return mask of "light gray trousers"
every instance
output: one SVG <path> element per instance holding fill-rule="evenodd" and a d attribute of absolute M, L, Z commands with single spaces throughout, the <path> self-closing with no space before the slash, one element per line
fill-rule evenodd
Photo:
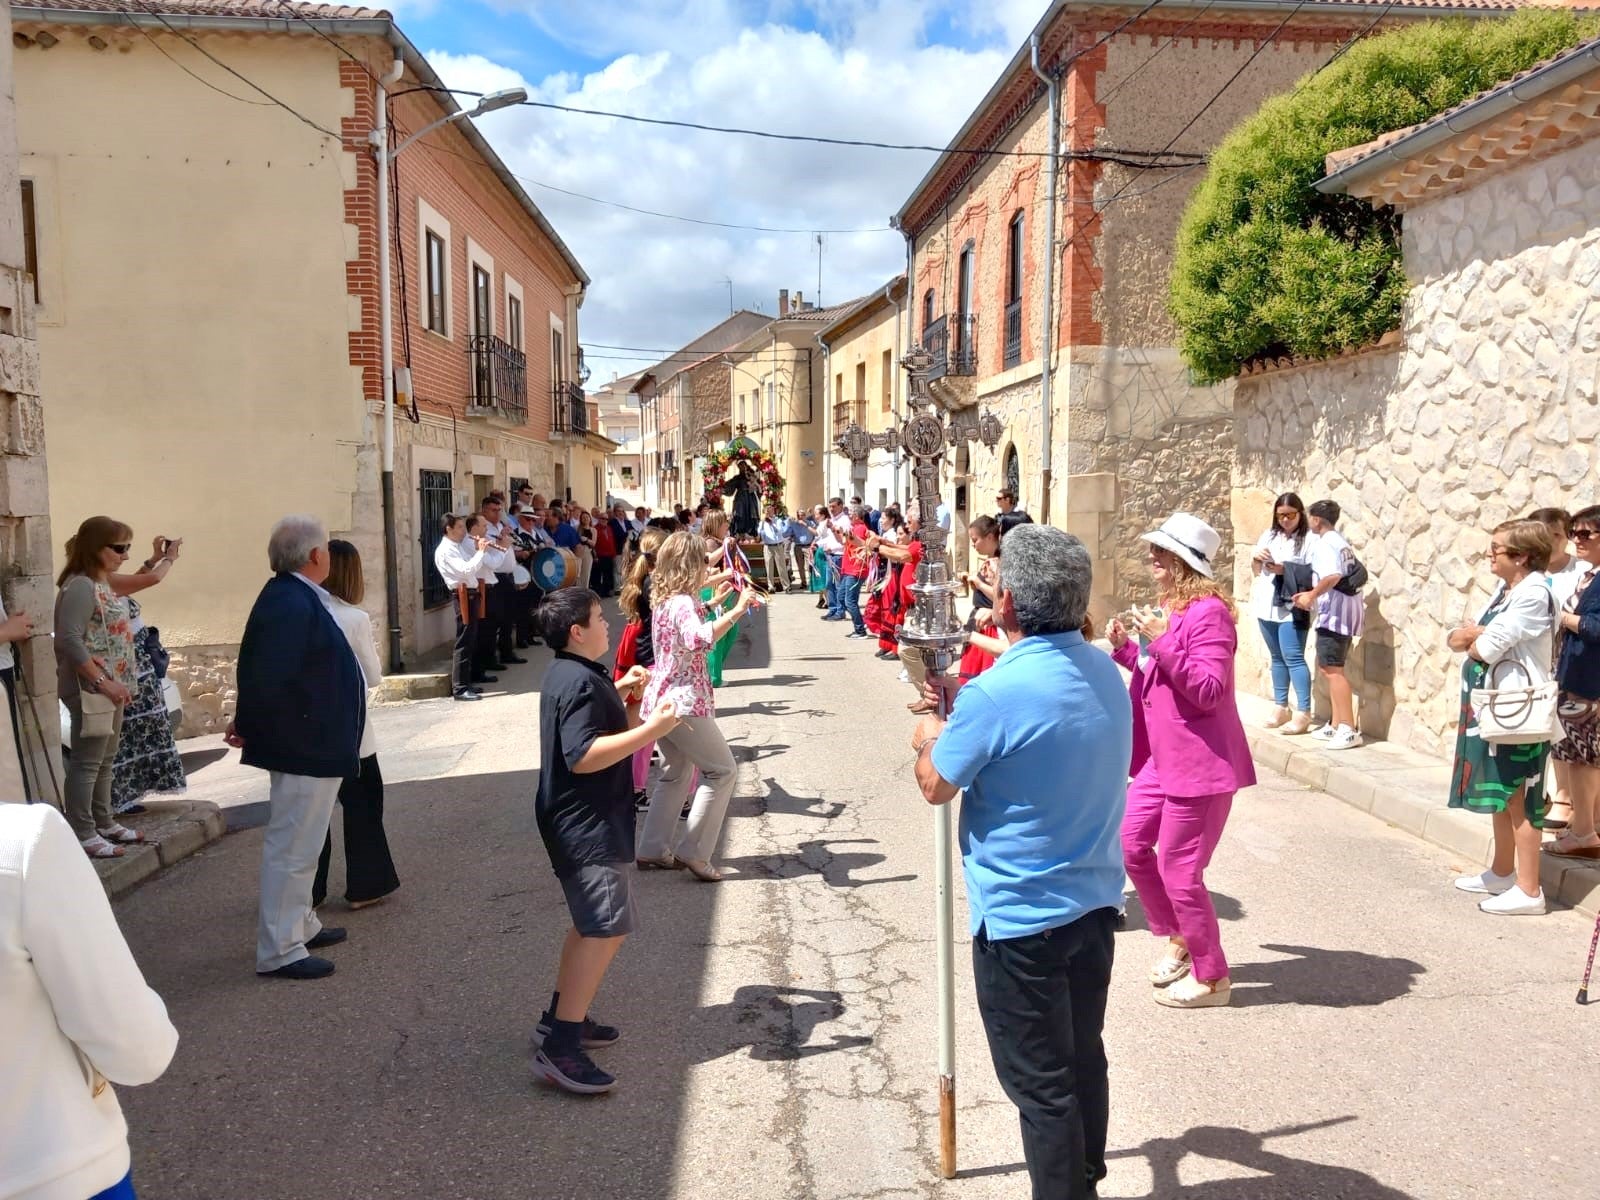
<path fill-rule="evenodd" d="M 327 835 L 341 780 L 270 772 L 270 816 L 262 847 L 257 957 L 257 971 L 271 971 L 308 956 L 305 943 L 323 928 L 310 903 L 319 854 Z"/>
<path fill-rule="evenodd" d="M 665 764 L 652 795 L 636 851 L 640 857 L 664 858 L 669 852 L 686 861 L 708 862 L 715 850 L 736 781 L 736 763 L 713 717 L 688 717 L 658 742 Z M 683 804 L 687 799 L 693 771 L 698 768 L 701 778 L 686 825 L 674 848 L 673 842 Z"/>
<path fill-rule="evenodd" d="M 65 816 L 80 841 L 90 838 L 99 830 L 116 824 L 112 809 L 113 766 L 119 744 L 125 706 L 118 706 L 114 712 L 112 734 L 100 737 L 87 737 L 82 735 L 83 713 L 79 696 L 68 699 L 72 745 L 64 782 L 64 802 Z"/>

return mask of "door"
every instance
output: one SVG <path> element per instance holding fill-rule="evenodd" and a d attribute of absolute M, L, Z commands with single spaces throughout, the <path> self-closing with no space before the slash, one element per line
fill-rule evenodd
<path fill-rule="evenodd" d="M 951 338 L 952 370 L 965 373 L 962 369 L 972 359 L 971 336 L 971 316 L 974 281 L 974 250 L 970 244 L 962 253 L 959 262 L 958 286 L 957 327 Z"/>

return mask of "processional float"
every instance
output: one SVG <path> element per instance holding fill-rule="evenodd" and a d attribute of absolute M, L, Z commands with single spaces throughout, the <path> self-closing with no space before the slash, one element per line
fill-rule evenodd
<path fill-rule="evenodd" d="M 1000 420 L 988 411 L 980 419 L 970 410 L 949 414 L 928 389 L 934 356 L 919 344 L 902 356 L 901 365 L 908 373 L 908 414 L 903 424 L 870 435 L 854 422 L 837 436 L 835 445 L 855 463 L 863 463 L 873 448 L 902 451 L 911 458 L 914 495 L 924 553 L 911 590 L 915 602 L 898 632 L 899 641 L 918 650 L 929 677 L 942 675 L 958 662 L 968 636 L 955 611 L 956 582 L 953 578 L 947 544 L 948 535 L 938 520 L 940 463 L 944 453 L 959 443 L 977 441 L 993 449 L 1004 431 Z M 934 808 L 935 904 L 937 963 L 940 1175 L 946 1179 L 956 1176 L 953 933 L 952 804 Z"/>

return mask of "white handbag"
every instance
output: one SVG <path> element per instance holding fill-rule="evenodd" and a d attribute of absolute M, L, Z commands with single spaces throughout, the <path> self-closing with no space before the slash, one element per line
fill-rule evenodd
<path fill-rule="evenodd" d="M 1560 741 L 1566 735 L 1558 714 L 1559 687 L 1554 680 L 1534 685 L 1526 668 L 1514 661 L 1504 660 L 1491 668 L 1487 677 L 1488 687 L 1472 689 L 1470 699 L 1479 737 L 1493 745 L 1517 745 Z M 1525 682 L 1519 686 L 1502 686 L 1501 668 L 1511 668 L 1521 673 Z"/>

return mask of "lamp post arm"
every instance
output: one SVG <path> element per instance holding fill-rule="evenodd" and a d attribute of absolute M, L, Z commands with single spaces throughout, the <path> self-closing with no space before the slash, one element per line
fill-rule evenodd
<path fill-rule="evenodd" d="M 434 121 L 401 141 L 388 154 L 389 159 L 392 163 L 404 150 L 424 136 L 445 125 L 471 115 L 466 109 L 445 116 Z"/>

